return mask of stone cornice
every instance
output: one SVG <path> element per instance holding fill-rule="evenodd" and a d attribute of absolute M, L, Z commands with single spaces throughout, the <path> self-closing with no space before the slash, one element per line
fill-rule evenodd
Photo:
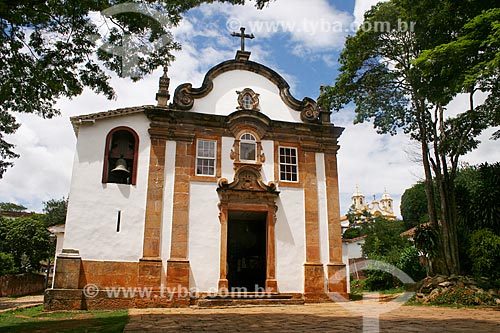
<path fill-rule="evenodd" d="M 173 101 L 169 106 L 173 109 L 182 110 L 186 111 L 192 109 L 195 100 L 206 96 L 213 88 L 213 80 L 218 76 L 226 72 L 234 70 L 242 70 L 252 72 L 264 76 L 272 82 L 278 87 L 281 99 L 290 108 L 300 113 L 301 120 L 306 123 L 317 123 L 326 122 L 321 115 L 321 111 L 318 105 L 313 99 L 306 97 L 301 101 L 293 97 L 290 92 L 290 87 L 283 77 L 273 70 L 261 64 L 250 61 L 244 61 L 235 59 L 226 61 L 219 64 L 208 71 L 200 88 L 193 88 L 191 83 L 185 83 L 178 86 L 175 91 Z"/>
<path fill-rule="evenodd" d="M 261 135 L 261 140 L 269 140 L 300 144 L 302 149 L 310 151 L 329 153 L 336 153 L 339 148 L 338 139 L 343 131 L 343 127 L 337 127 L 332 124 L 316 124 L 296 123 L 271 120 L 261 113 L 253 111 L 237 111 L 227 116 L 180 111 L 174 111 L 167 108 L 152 108 L 144 111 L 151 121 L 149 132 L 153 138 L 163 138 L 169 140 L 184 140 L 191 141 L 197 133 L 226 137 L 233 137 L 240 126 L 244 125 L 253 128 Z"/>

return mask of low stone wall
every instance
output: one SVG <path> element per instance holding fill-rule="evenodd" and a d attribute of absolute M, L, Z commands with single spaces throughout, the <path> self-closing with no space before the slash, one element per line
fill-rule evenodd
<path fill-rule="evenodd" d="M 41 274 L 17 274 L 13 275 L 8 275 L 0 277 L 0 297 L 17 296 L 21 296 L 35 293 L 39 293 L 43 291 L 45 287 L 45 275 Z"/>

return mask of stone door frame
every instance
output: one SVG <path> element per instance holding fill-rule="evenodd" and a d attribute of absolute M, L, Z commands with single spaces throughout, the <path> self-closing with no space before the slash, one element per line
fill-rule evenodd
<path fill-rule="evenodd" d="M 219 293 L 228 292 L 227 267 L 227 243 L 229 216 L 229 211 L 241 211 L 262 212 L 266 214 L 266 272 L 265 289 L 267 293 L 278 293 L 278 288 L 276 278 L 275 230 L 277 206 L 276 202 L 279 194 L 274 183 L 264 184 L 260 172 L 259 167 L 254 165 L 243 165 L 236 170 L 234 180 L 231 184 L 224 178 L 220 179 L 217 191 L 220 199 L 219 206 L 219 218 L 221 226 L 220 231 L 220 274 L 218 284 Z"/>
<path fill-rule="evenodd" d="M 227 243 L 229 216 L 229 211 L 241 211 L 262 212 L 266 213 L 266 269 L 265 290 L 268 294 L 278 292 L 277 283 L 275 275 L 276 267 L 275 242 L 275 226 L 276 220 L 275 213 L 277 209 L 275 202 L 271 202 L 263 204 L 258 204 L 239 202 L 230 202 L 222 203 L 219 205 L 220 213 L 219 217 L 221 226 L 220 237 L 220 275 L 218 283 L 218 289 L 220 293 L 228 292 L 229 283 L 227 277 Z"/>

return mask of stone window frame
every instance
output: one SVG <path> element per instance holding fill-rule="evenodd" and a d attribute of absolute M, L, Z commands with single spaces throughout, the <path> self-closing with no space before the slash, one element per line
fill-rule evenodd
<path fill-rule="evenodd" d="M 137 133 L 131 128 L 127 126 L 120 126 L 112 129 L 107 133 L 105 143 L 103 165 L 102 178 L 101 182 L 104 184 L 113 183 L 113 184 L 132 185 L 136 185 L 137 178 L 138 160 L 139 137 Z M 124 131 L 128 132 L 133 136 L 134 140 L 134 149 L 132 161 L 130 168 L 131 168 L 131 175 L 129 183 L 123 183 L 109 182 L 110 162 L 111 157 L 110 154 L 113 136 L 120 131 Z"/>
<path fill-rule="evenodd" d="M 304 169 L 304 156 L 299 143 L 290 142 L 274 141 L 274 175 L 279 187 L 283 187 L 302 188 L 304 183 L 304 172 L 299 171 Z M 280 180 L 280 174 L 279 151 L 279 147 L 295 148 L 297 152 L 297 182 L 290 181 L 286 181 Z"/>
<path fill-rule="evenodd" d="M 279 145 L 278 148 L 278 158 L 277 162 L 278 166 L 278 175 L 277 177 L 280 182 L 297 183 L 299 183 L 299 176 L 300 178 L 299 169 L 299 163 L 298 148 L 296 147 L 283 145 Z M 282 149 L 288 149 L 295 152 L 295 163 L 290 163 L 280 161 L 282 156 L 281 152 Z M 282 179 L 282 172 L 281 170 L 282 166 L 290 166 L 295 167 L 295 173 L 292 172 L 291 176 L 293 177 L 295 175 L 296 180 Z"/>
<path fill-rule="evenodd" d="M 198 176 L 204 176 L 215 177 L 216 173 L 217 163 L 217 141 L 215 140 L 200 138 L 199 137 L 196 141 L 196 145 L 195 166 L 195 175 Z M 198 168 L 200 159 L 201 160 L 206 160 L 213 161 L 214 165 L 213 166 L 213 174 L 198 173 Z M 199 156 L 199 145 L 201 142 L 213 144 L 213 157 L 203 156 Z M 203 164 L 202 167 L 203 169 Z"/>
<path fill-rule="evenodd" d="M 197 135 L 194 140 L 192 152 L 192 156 L 194 156 L 192 166 L 191 179 L 195 181 L 206 182 L 216 182 L 221 176 L 221 164 L 222 140 L 220 136 L 201 135 Z M 198 175 L 196 171 L 198 150 L 197 145 L 199 140 L 214 141 L 216 142 L 215 172 L 215 175 Z"/>

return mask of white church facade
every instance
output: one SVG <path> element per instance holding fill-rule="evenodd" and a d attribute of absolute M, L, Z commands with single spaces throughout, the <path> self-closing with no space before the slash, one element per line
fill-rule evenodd
<path fill-rule="evenodd" d="M 251 292 L 262 290 L 274 295 L 290 295 L 308 302 L 326 300 L 329 292 L 346 293 L 345 266 L 342 262 L 342 247 L 337 168 L 338 139 L 343 129 L 332 124 L 329 111 L 321 109 L 313 99 L 296 100 L 289 92 L 289 85 L 278 73 L 263 65 L 249 60 L 250 52 L 238 51 L 236 58 L 221 63 L 209 70 L 200 88 L 194 88 L 188 83 L 178 86 L 170 102 L 168 73 L 160 77 L 160 87 L 156 97 L 158 104 L 120 109 L 78 116 L 71 118 L 77 139 L 63 250 L 57 257 L 53 287 L 46 292 L 45 305 L 47 309 L 179 306 L 193 304 L 193 297 L 184 293 L 195 290 L 197 297 L 236 289 Z M 111 297 L 103 291 L 109 288 L 150 288 L 155 295 L 127 298 L 120 295 Z M 162 289 L 176 296 L 165 300 L 157 297 Z M 97 290 L 90 296 L 85 288 L 90 285 Z"/>

